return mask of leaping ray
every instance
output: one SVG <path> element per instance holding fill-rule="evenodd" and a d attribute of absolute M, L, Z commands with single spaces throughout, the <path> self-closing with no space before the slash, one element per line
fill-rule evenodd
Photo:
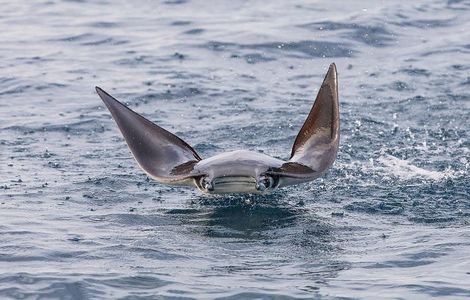
<path fill-rule="evenodd" d="M 107 106 L 121 131 L 131 151 L 139 165 L 148 175 L 160 182 L 171 184 L 176 184 L 194 186 L 205 193 L 219 194 L 224 193 L 266 193 L 278 188 L 309 181 L 321 176 L 333 163 L 336 157 L 339 145 L 339 113 L 337 73 L 335 64 L 331 64 L 311 110 L 306 120 L 296 138 L 288 162 L 261 153 L 242 150 L 222 153 L 206 159 L 202 159 L 191 146 L 175 135 L 162 128 L 129 109 L 100 88 L 96 86 L 96 91 Z"/>

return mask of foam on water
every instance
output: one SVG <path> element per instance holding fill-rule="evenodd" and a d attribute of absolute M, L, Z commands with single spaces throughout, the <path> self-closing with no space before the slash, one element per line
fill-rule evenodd
<path fill-rule="evenodd" d="M 449 169 L 442 172 L 433 171 L 424 169 L 413 165 L 409 162 L 405 160 L 400 159 L 391 155 L 383 155 L 376 160 L 383 166 L 382 170 L 390 175 L 399 177 L 404 180 L 407 180 L 415 178 L 431 179 L 437 181 L 441 180 L 445 178 L 453 178 L 453 172 Z"/>

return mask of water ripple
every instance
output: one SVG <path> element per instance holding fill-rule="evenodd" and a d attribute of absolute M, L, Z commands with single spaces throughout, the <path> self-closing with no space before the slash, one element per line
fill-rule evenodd
<path fill-rule="evenodd" d="M 252 1 L 195 2 L 191 1 L 81 1 L 5 2 L 0 8 L 2 31 L 0 97 L 0 299 L 143 299 L 164 298 L 363 299 L 382 295 L 403 298 L 468 298 L 468 267 L 470 211 L 470 105 L 469 82 L 468 1 L 368 2 L 361 1 L 304 3 Z M 287 159 L 298 131 L 306 118 L 330 62 L 338 66 L 341 119 L 341 145 L 337 161 L 327 173 L 313 182 L 282 189 L 268 196 L 203 196 L 194 189 L 158 184 L 139 169 L 112 118 L 92 88 L 98 84 L 144 116 L 182 137 L 204 158 L 227 150 L 248 149 Z"/>

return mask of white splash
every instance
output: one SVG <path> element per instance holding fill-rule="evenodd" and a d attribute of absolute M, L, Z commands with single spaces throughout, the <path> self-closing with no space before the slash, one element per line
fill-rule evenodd
<path fill-rule="evenodd" d="M 438 181 L 452 176 L 453 172 L 449 168 L 442 172 L 429 170 L 424 169 L 416 166 L 405 160 L 400 159 L 391 155 L 384 154 L 377 159 L 377 162 L 381 164 L 386 172 L 406 180 L 412 179 L 417 177 L 435 180 Z"/>

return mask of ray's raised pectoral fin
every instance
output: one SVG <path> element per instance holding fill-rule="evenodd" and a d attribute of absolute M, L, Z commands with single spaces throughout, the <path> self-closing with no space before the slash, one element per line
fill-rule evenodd
<path fill-rule="evenodd" d="M 150 176 L 159 181 L 167 183 L 177 182 L 190 177 L 194 164 L 201 160 L 199 156 L 191 146 L 175 135 L 162 128 L 136 113 L 124 105 L 100 88 L 96 87 L 97 92 L 111 113 L 126 141 L 133 155 L 141 168 Z"/>
<path fill-rule="evenodd" d="M 337 73 L 335 64 L 331 64 L 316 98 L 315 102 L 306 120 L 297 136 L 293 146 L 289 162 L 295 162 L 308 167 L 320 174 L 327 170 L 335 161 L 339 145 L 339 126 L 339 109 Z"/>
<path fill-rule="evenodd" d="M 282 177 L 291 178 L 284 180 L 287 185 L 297 183 L 301 181 L 307 181 L 318 177 L 328 169 L 335 161 L 339 145 L 339 110 L 337 73 L 335 64 L 331 64 L 316 98 L 315 102 L 306 120 L 296 138 L 294 143 L 289 161 L 282 166 L 276 173 Z"/>
<path fill-rule="evenodd" d="M 295 162 L 306 166 L 318 173 L 322 173 L 330 167 L 334 161 L 336 157 L 339 144 L 339 114 L 338 91 L 338 86 L 336 66 L 331 64 L 316 98 L 315 102 L 306 120 L 297 136 L 292 149 L 290 162 Z"/>

